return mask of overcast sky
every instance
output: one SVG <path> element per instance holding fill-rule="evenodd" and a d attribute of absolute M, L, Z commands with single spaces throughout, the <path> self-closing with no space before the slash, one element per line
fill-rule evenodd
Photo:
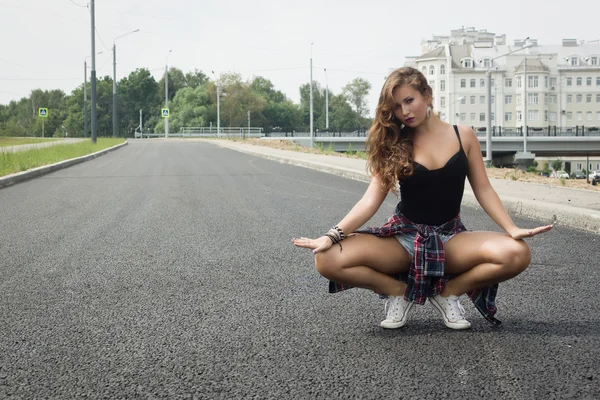
<path fill-rule="evenodd" d="M 430 0 L 424 1 L 286 0 L 96 0 L 96 52 L 103 51 L 97 58 L 97 76 L 112 75 L 112 44 L 115 37 L 139 28 L 140 32 L 117 40 L 117 79 L 140 67 L 149 68 L 158 80 L 164 68 L 168 51 L 172 49 L 168 64 L 186 71 L 196 68 L 206 73 L 240 72 L 245 80 L 259 75 L 269 79 L 293 101 L 299 102 L 299 85 L 309 82 L 310 43 L 313 42 L 313 78 L 324 85 L 326 67 L 330 90 L 338 94 L 345 84 L 359 75 L 373 84 L 369 100 L 370 114 L 374 109 L 387 70 L 404 65 L 405 57 L 420 54 L 420 42 L 435 35 L 449 35 L 451 30 L 465 26 L 507 35 L 508 44 L 516 38 L 537 38 L 540 44 L 558 44 L 562 38 L 599 40 L 598 19 L 600 4 L 597 0 L 507 0 L 491 2 L 478 0 Z M 32 89 L 61 89 L 68 93 L 83 82 L 84 57 L 91 53 L 90 18 L 86 0 L 0 0 L 0 105 L 28 96 Z"/>

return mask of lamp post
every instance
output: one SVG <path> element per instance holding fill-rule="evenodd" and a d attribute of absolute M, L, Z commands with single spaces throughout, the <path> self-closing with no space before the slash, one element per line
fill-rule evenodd
<path fill-rule="evenodd" d="M 139 31 L 139 29 L 126 33 L 117 37 L 113 40 L 113 137 L 117 137 L 117 96 L 116 75 L 116 40 L 125 36 L 135 33 Z"/>
<path fill-rule="evenodd" d="M 491 96 L 491 83 L 492 65 L 492 61 L 502 57 L 504 57 L 513 53 L 527 49 L 532 45 L 527 45 L 520 48 L 514 50 L 495 57 L 490 59 L 490 65 L 486 72 L 487 98 L 487 117 L 486 140 L 486 156 L 485 163 L 488 167 L 492 165 L 492 145 L 491 141 L 492 134 L 491 111 L 492 107 Z"/>
<path fill-rule="evenodd" d="M 91 56 L 86 56 L 84 59 L 84 105 L 83 109 L 84 115 L 84 137 L 87 138 L 88 134 L 88 125 L 87 104 L 87 59 L 93 57 Z M 103 52 L 99 52 L 95 54 L 98 55 L 103 54 Z"/>
<path fill-rule="evenodd" d="M 329 114 L 328 95 L 328 83 L 327 72 L 326 68 L 324 69 L 326 80 L 326 129 L 328 133 L 329 127 Z"/>
<path fill-rule="evenodd" d="M 309 84 L 310 92 L 309 100 L 310 104 L 310 118 L 309 116 L 310 122 L 310 147 L 313 148 L 314 146 L 314 139 L 313 116 L 313 88 L 312 65 L 312 52 L 313 42 L 311 42 L 310 61 L 310 86 Z"/>
<path fill-rule="evenodd" d="M 91 123 L 92 139 L 92 143 L 96 143 L 97 139 L 97 128 L 96 124 L 97 120 L 96 99 L 97 96 L 96 91 L 96 75 L 95 52 L 95 0 L 91 0 L 90 5 L 91 29 L 91 79 Z"/>
<path fill-rule="evenodd" d="M 172 51 L 172 49 L 170 49 L 167 54 L 165 65 L 165 108 L 169 109 L 168 108 L 168 60 L 169 56 Z M 168 138 L 169 134 L 169 118 L 165 118 L 165 137 Z M 170 117 L 170 112 L 169 115 Z"/>
<path fill-rule="evenodd" d="M 215 78 L 217 93 L 217 137 L 221 136 L 220 135 L 220 85 L 218 81 L 214 72 L 213 70 L 212 73 Z"/>

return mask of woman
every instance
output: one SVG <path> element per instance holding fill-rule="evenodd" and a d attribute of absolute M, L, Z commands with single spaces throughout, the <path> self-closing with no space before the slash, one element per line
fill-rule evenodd
<path fill-rule="evenodd" d="M 313 249 L 317 271 L 329 280 L 332 293 L 352 287 L 366 288 L 387 297 L 387 317 L 380 323 L 383 328 L 399 328 L 405 325 L 413 303 L 424 304 L 427 298 L 439 310 L 447 327 L 454 329 L 466 329 L 470 327 L 459 300 L 460 295 L 469 294 L 478 310 L 492 323 L 500 324 L 495 318 L 495 299 L 498 283 L 514 277 L 524 271 L 530 263 L 530 249 L 523 239 L 551 230 L 552 224 L 529 230 L 518 228 L 508 215 L 487 177 L 478 139 L 471 128 L 464 126 L 453 126 L 440 120 L 433 110 L 431 88 L 422 74 L 414 68 L 404 67 L 391 73 L 381 91 L 374 121 L 368 136 L 368 167 L 372 180 L 364 196 L 340 222 L 323 236 L 316 239 L 301 238 L 292 240 L 295 246 Z M 505 232 L 468 232 L 460 220 L 460 207 L 464 190 L 465 178 L 468 178 L 476 198 L 486 212 Z M 359 230 L 377 211 L 390 191 L 395 191 L 395 182 L 399 183 L 401 199 L 393 215 L 383 227 Z"/>

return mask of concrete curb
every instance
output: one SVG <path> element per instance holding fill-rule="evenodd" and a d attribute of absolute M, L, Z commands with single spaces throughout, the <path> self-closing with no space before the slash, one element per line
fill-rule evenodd
<path fill-rule="evenodd" d="M 501 200 L 507 211 L 512 215 L 538 220 L 549 223 L 555 220 L 555 224 L 583 230 L 593 233 L 600 234 L 600 212 L 588 209 L 537 201 L 533 201 L 510 196 L 502 195 Z M 273 155 L 229 145 L 225 143 L 216 143 L 220 146 L 248 154 L 280 162 L 304 167 L 340 176 L 369 183 L 370 179 L 365 171 L 354 170 L 291 157 Z M 465 189 L 463 200 L 463 205 L 481 208 L 471 190 Z"/>
<path fill-rule="evenodd" d="M 63 161 L 54 164 L 42 166 L 25 171 L 5 176 L 6 177 L 0 177 L 0 189 L 18 183 L 62 169 L 75 165 L 79 163 L 91 160 L 107 153 L 118 149 L 128 144 L 126 140 L 124 143 L 87 155 L 76 158 Z"/>

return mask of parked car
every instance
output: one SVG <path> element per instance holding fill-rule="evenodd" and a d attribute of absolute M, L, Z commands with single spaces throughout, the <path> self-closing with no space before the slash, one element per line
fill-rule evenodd
<path fill-rule="evenodd" d="M 569 179 L 569 175 L 567 172 L 563 171 L 553 171 L 551 175 L 551 177 L 556 178 L 562 178 Z"/>
<path fill-rule="evenodd" d="M 600 184 L 600 174 L 596 174 L 593 179 L 592 178 L 591 184 L 595 186 L 596 185 Z"/>
<path fill-rule="evenodd" d="M 589 179 L 593 179 L 594 177 L 599 175 L 600 173 L 600 171 L 590 171 L 590 173 L 588 175 Z"/>
<path fill-rule="evenodd" d="M 574 179 L 584 179 L 586 178 L 585 174 L 581 171 L 575 171 L 571 173 L 571 178 Z"/>
<path fill-rule="evenodd" d="M 550 177 L 550 173 L 547 171 L 542 171 L 540 174 L 540 176 L 545 177 Z"/>

